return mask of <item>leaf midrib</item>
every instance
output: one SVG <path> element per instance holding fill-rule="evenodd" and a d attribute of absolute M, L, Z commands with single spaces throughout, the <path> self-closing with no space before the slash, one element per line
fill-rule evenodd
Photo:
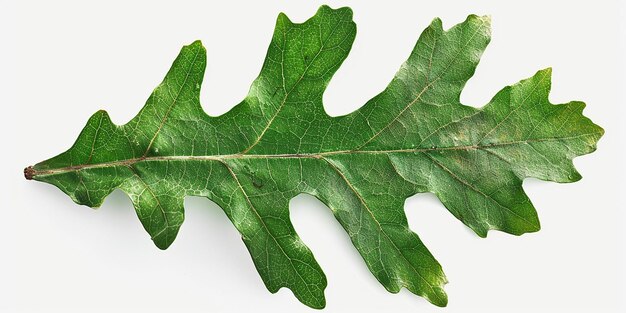
<path fill-rule="evenodd" d="M 457 150 L 465 151 L 476 150 L 482 150 L 529 143 L 538 142 L 571 140 L 587 136 L 598 135 L 599 131 L 571 136 L 540 138 L 489 144 L 481 145 L 477 144 L 469 145 L 439 147 L 403 149 L 375 150 L 344 150 L 313 153 L 273 154 L 245 154 L 239 153 L 233 154 L 211 155 L 186 155 L 154 156 L 134 158 L 107 162 L 89 164 L 75 165 L 53 169 L 40 170 L 35 168 L 33 169 L 33 177 L 39 176 L 60 174 L 68 172 L 97 168 L 102 168 L 120 166 L 129 166 L 140 162 L 157 161 L 221 161 L 231 159 L 268 159 L 309 158 L 318 159 L 329 156 L 336 155 L 365 154 L 413 153 L 431 152 Z"/>

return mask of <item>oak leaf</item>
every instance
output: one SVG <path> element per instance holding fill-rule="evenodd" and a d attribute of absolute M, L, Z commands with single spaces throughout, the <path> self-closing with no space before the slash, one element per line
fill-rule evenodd
<path fill-rule="evenodd" d="M 540 230 L 537 213 L 521 186 L 526 176 L 558 182 L 573 182 L 582 178 L 572 165 L 572 158 L 594 151 L 603 130 L 581 114 L 585 103 L 575 101 L 556 105 L 549 103 L 550 68 L 499 91 L 488 104 L 479 109 L 460 104 L 460 95 L 490 40 L 490 18 L 471 15 L 465 21 L 445 31 L 437 18 L 422 34 L 412 52 L 385 90 L 354 112 L 333 118 L 325 112 L 321 101 L 326 86 L 348 54 L 357 31 L 350 8 L 332 9 L 324 5 L 312 18 L 298 25 L 280 13 L 262 70 L 244 100 L 222 116 L 208 116 L 198 101 L 206 64 L 206 52 L 199 40 L 182 49 L 162 83 L 155 89 L 138 115 L 125 125 L 114 125 L 105 111 L 99 111 L 90 118 L 74 145 L 68 151 L 24 170 L 27 178 L 54 184 L 79 204 L 97 208 L 115 188 L 128 194 L 145 229 L 159 248 L 165 249 L 173 242 L 184 219 L 183 199 L 187 196 L 205 196 L 219 205 L 239 231 L 267 288 L 273 293 L 287 286 L 303 304 L 316 308 L 325 307 L 326 278 L 311 252 L 298 236 L 289 220 L 289 200 L 302 192 L 314 196 L 330 208 L 375 277 L 388 291 L 396 293 L 403 287 L 441 307 L 448 303 L 443 287 L 447 281 L 440 265 L 409 227 L 403 208 L 405 199 L 417 193 L 433 192 L 451 213 L 483 238 L 491 228 L 517 235 Z"/>

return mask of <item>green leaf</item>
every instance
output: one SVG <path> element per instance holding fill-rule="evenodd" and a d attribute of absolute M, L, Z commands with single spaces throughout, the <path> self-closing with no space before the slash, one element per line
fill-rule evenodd
<path fill-rule="evenodd" d="M 207 116 L 198 100 L 206 63 L 206 52 L 199 40 L 183 48 L 162 83 L 154 91 L 139 114 L 125 125 L 114 125 L 105 111 L 95 112 L 70 150 L 25 170 L 26 177 L 56 185 L 77 203 L 97 208 L 116 187 L 129 195 L 141 222 L 159 248 L 165 249 L 173 242 L 184 219 L 183 199 L 187 196 L 204 196 L 221 206 L 240 233 L 266 286 L 273 293 L 287 286 L 303 304 L 316 308 L 325 307 L 326 277 L 310 251 L 296 233 L 289 219 L 289 200 L 301 193 L 311 194 L 327 205 L 346 231 L 371 272 L 389 292 L 397 293 L 403 287 L 441 307 L 448 303 L 443 287 L 447 280 L 440 265 L 408 225 L 403 206 L 406 198 L 421 192 L 434 192 L 452 214 L 483 238 L 491 228 L 517 235 L 541 229 L 536 211 L 521 186 L 524 178 L 531 177 L 558 182 L 573 182 L 582 178 L 572 165 L 572 158 L 594 151 L 603 130 L 581 114 L 585 103 L 576 102 L 554 105 L 548 101 L 551 69 L 541 70 L 532 77 L 500 90 L 482 109 L 462 105 L 459 100 L 464 84 L 470 79 L 490 38 L 490 18 L 473 15 L 445 32 L 438 18 L 423 32 L 411 54 L 386 89 L 351 114 L 332 118 L 323 110 L 322 95 L 333 74 L 348 55 L 357 31 L 349 8 L 333 9 L 323 5 L 312 18 L 298 25 L 280 13 L 265 62 L 247 97 L 230 111 L 220 116 Z"/>

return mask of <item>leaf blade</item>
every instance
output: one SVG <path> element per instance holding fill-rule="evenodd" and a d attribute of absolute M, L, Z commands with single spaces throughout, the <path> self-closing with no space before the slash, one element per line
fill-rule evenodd
<path fill-rule="evenodd" d="M 460 93 L 473 74 L 483 52 L 490 40 L 490 18 L 473 15 L 445 32 L 438 18 L 423 32 L 411 54 L 386 89 L 352 114 L 332 118 L 323 110 L 322 95 L 331 78 L 348 54 L 357 31 L 349 7 L 335 10 L 323 5 L 313 17 L 303 23 L 294 23 L 281 13 L 262 69 L 245 99 L 224 115 L 213 117 L 204 113 L 198 98 L 206 64 L 206 52 L 199 40 L 182 49 L 162 83 L 156 88 L 138 115 L 125 125 L 114 125 L 104 110 L 93 115 L 70 150 L 25 170 L 26 177 L 56 185 L 78 203 L 97 208 L 116 187 L 128 194 L 145 229 L 161 250 L 171 246 L 184 220 L 183 198 L 190 195 L 207 197 L 221 206 L 240 233 L 265 284 L 272 293 L 285 286 L 303 303 L 317 309 L 325 307 L 326 278 L 308 247 L 300 240 L 289 219 L 288 201 L 300 193 L 310 193 L 328 206 L 346 231 L 371 272 L 388 291 L 396 293 L 403 287 L 441 307 L 448 303 L 443 286 L 448 282 L 440 265 L 408 225 L 403 207 L 405 198 L 421 192 L 434 192 L 453 215 L 483 238 L 491 228 L 517 235 L 540 230 L 538 214 L 522 188 L 523 178 L 532 177 L 559 182 L 572 182 L 581 178 L 571 162 L 574 157 L 592 152 L 604 131 L 581 114 L 585 103 L 577 102 L 555 105 L 548 102 L 551 69 L 539 71 L 533 77 L 504 88 L 480 110 L 460 103 Z"/>

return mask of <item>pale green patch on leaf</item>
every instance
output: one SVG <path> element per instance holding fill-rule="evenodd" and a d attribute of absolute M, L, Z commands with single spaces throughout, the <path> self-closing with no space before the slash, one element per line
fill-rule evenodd
<path fill-rule="evenodd" d="M 199 41 L 183 48 L 162 83 L 156 88 L 139 114 L 125 125 L 114 125 L 104 110 L 92 115 L 75 144 L 68 151 L 25 170 L 26 177 L 55 185 L 78 203 L 97 208 L 114 189 L 120 189 L 130 196 L 139 218 L 158 248 L 165 249 L 173 242 L 184 219 L 183 199 L 187 196 L 205 196 L 219 205 L 239 231 L 267 288 L 273 293 L 287 286 L 303 304 L 316 308 L 325 307 L 326 277 L 307 246 L 301 241 L 290 222 L 288 201 L 300 193 L 312 194 L 331 209 L 374 276 L 393 294 L 403 287 L 441 307 L 448 303 L 443 287 L 447 281 L 441 267 L 414 232 L 409 229 L 403 208 L 405 199 L 417 193 L 433 192 L 452 214 L 483 238 L 491 228 L 518 235 L 539 230 L 540 226 L 536 211 L 522 188 L 523 178 L 530 177 L 559 182 L 573 182 L 582 178 L 572 165 L 572 158 L 594 151 L 603 130 L 582 115 L 583 102 L 552 105 L 548 99 L 551 72 L 549 68 L 498 92 L 488 104 L 479 109 L 459 103 L 460 94 L 490 40 L 490 18 L 473 16 L 445 32 L 438 18 L 421 34 L 418 43 L 386 89 L 351 114 L 332 118 L 323 110 L 322 97 L 326 86 L 349 52 L 357 31 L 349 8 L 333 9 L 323 6 L 312 18 L 298 25 L 280 13 L 263 67 L 245 99 L 222 116 L 207 116 L 198 100 L 206 63 L 206 51 Z"/>

